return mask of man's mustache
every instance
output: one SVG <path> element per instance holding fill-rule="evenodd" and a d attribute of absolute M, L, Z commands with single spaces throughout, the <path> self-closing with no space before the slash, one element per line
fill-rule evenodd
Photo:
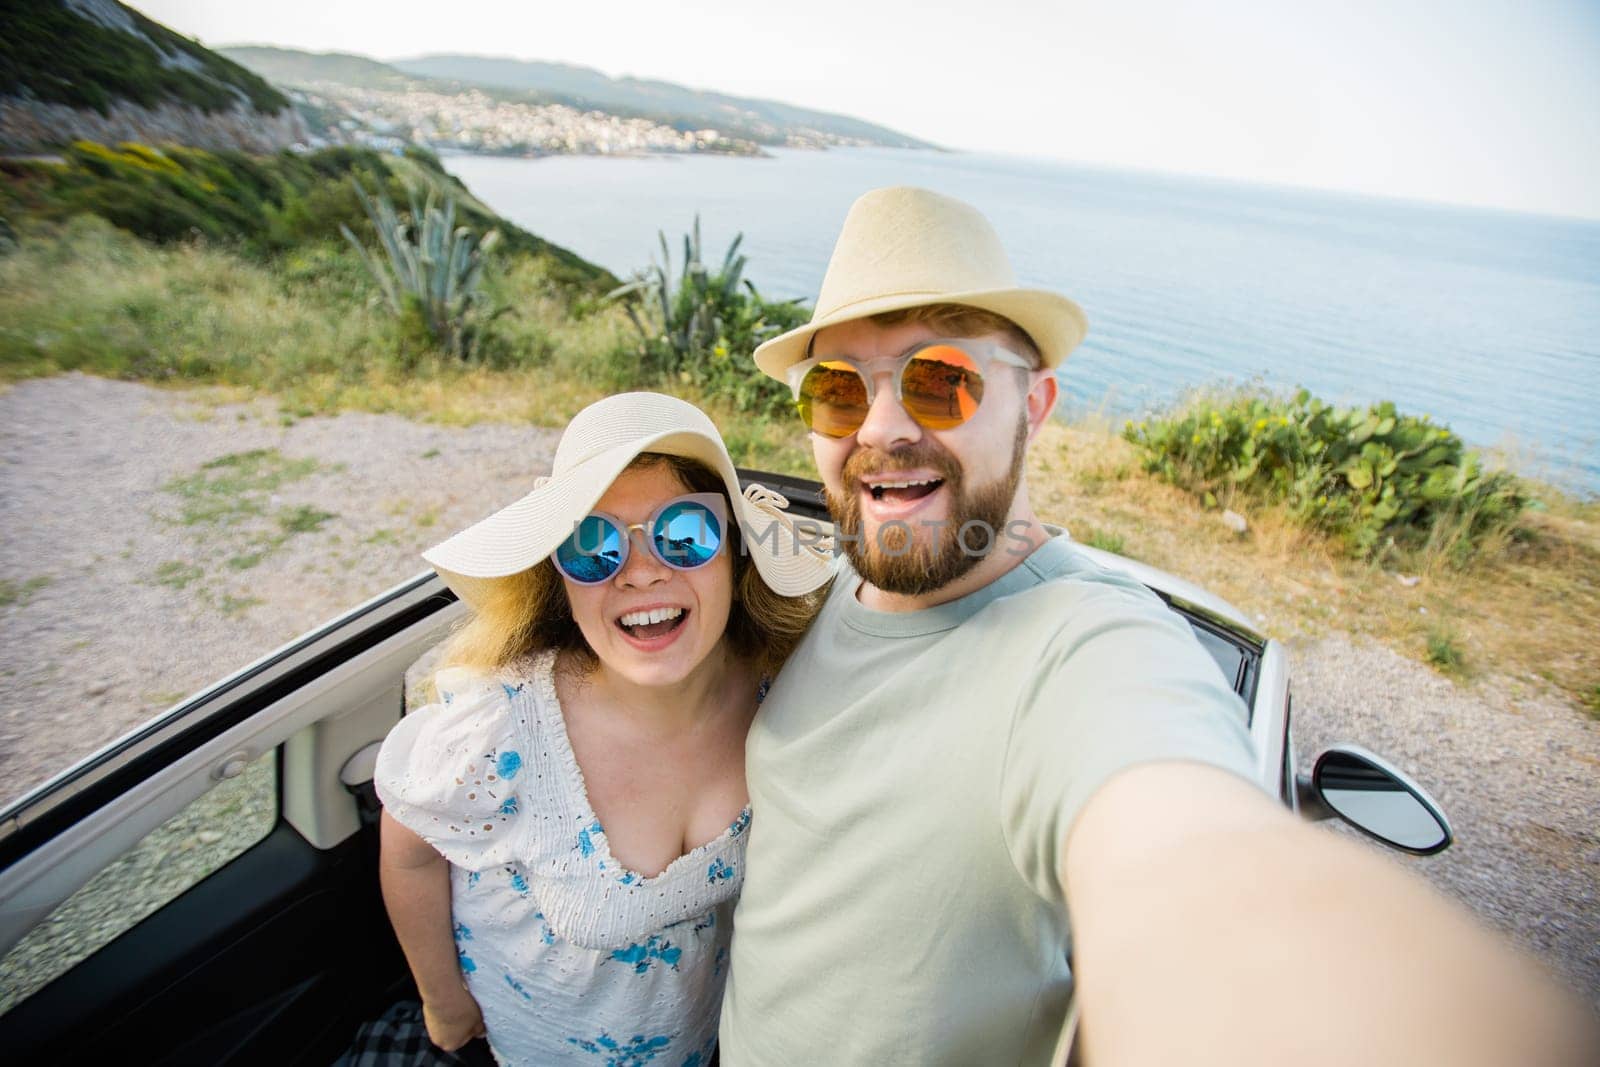
<path fill-rule="evenodd" d="M 943 480 L 953 485 L 960 482 L 961 469 L 955 458 L 939 445 L 925 439 L 888 452 L 866 446 L 859 446 L 847 459 L 842 472 L 844 481 L 848 484 L 867 476 L 916 469 L 930 469 L 938 473 Z"/>

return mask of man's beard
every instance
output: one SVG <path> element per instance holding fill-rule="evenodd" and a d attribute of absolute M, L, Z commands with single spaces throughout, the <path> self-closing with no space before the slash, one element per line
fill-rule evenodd
<path fill-rule="evenodd" d="M 837 538 L 853 568 L 870 584 L 887 593 L 916 597 L 939 590 L 970 572 L 989 553 L 997 550 L 1024 469 L 1028 426 L 1025 415 L 1019 418 L 1009 473 L 986 485 L 967 487 L 962 468 L 950 454 L 925 435 L 918 443 L 887 453 L 862 446 L 852 453 L 843 467 L 843 494 L 826 491 L 826 500 Z M 920 527 L 932 536 L 925 543 L 914 540 L 917 529 L 896 523 L 881 524 L 874 535 L 863 536 L 859 491 L 863 476 L 915 469 L 932 469 L 942 479 L 950 501 L 949 515 L 940 527 Z"/>

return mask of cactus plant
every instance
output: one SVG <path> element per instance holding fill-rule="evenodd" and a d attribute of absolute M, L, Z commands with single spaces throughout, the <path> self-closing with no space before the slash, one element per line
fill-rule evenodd
<path fill-rule="evenodd" d="M 757 372 L 747 356 L 762 339 L 803 322 L 808 314 L 798 301 L 766 301 L 744 273 L 748 258 L 739 251 L 744 234 L 736 235 L 714 271 L 704 260 L 698 213 L 690 232 L 683 237 L 683 261 L 675 272 L 670 246 L 664 232 L 658 232 L 661 260 L 636 273 L 632 280 L 609 293 L 608 299 L 621 301 L 640 337 L 644 371 L 659 378 L 683 380 L 727 397 L 741 410 L 780 412 L 791 406 L 787 389 Z"/>
<path fill-rule="evenodd" d="M 455 358 L 471 360 L 485 324 L 505 310 L 487 312 L 487 297 L 481 285 L 487 256 L 499 241 L 499 230 L 491 230 L 480 238 L 467 227 L 455 225 L 455 200 L 446 196 L 441 206 L 433 189 L 420 205 L 414 190 L 409 190 L 410 217 L 404 220 L 382 189 L 370 196 L 358 180 L 355 189 L 377 235 L 383 256 L 370 251 L 343 223 L 340 228 L 378 284 L 387 306 L 396 316 L 419 315 L 430 339 Z"/>

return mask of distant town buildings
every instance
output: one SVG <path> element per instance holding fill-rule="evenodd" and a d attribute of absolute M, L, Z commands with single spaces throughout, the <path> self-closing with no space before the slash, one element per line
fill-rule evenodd
<path fill-rule="evenodd" d="M 705 152 L 759 154 L 760 148 L 751 142 L 726 137 L 716 129 L 681 130 L 645 119 L 581 110 L 558 104 L 534 104 L 501 100 L 474 88 L 451 94 L 412 90 L 396 91 L 323 85 L 307 87 L 302 93 L 312 112 L 324 115 L 335 108 L 345 116 L 327 123 L 318 139 L 330 142 L 362 144 L 385 151 L 395 151 L 409 142 L 433 149 L 509 155 L 568 154 L 620 155 L 665 152 Z"/>

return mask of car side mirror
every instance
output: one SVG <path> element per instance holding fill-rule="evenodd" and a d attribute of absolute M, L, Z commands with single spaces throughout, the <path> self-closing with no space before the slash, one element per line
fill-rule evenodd
<path fill-rule="evenodd" d="M 1336 816 L 1363 833 L 1387 845 L 1417 855 L 1431 855 L 1448 848 L 1454 839 L 1447 819 L 1437 803 L 1416 782 L 1378 756 L 1355 745 L 1343 744 L 1328 748 L 1317 757 L 1309 781 L 1302 775 L 1297 782 L 1301 808 L 1309 818 Z"/>

